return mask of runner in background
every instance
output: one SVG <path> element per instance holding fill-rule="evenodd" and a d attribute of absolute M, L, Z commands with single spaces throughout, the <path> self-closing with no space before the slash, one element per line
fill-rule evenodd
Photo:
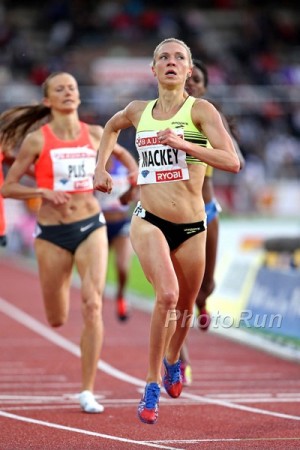
<path fill-rule="evenodd" d="M 217 252 L 219 232 L 219 214 L 221 208 L 215 196 L 213 181 L 213 167 L 208 165 L 206 171 L 202 191 L 207 217 L 206 261 L 204 275 L 200 290 L 196 298 L 197 322 L 200 330 L 204 331 L 208 330 L 211 322 L 211 318 L 206 306 L 207 300 L 214 290 L 215 286 L 215 281 L 214 276 L 217 257 Z M 199 98 L 203 97 L 207 90 L 209 80 L 207 68 L 201 60 L 197 59 L 193 59 L 194 66 L 191 77 L 186 80 L 186 92 L 194 97 Z M 180 353 L 183 382 L 186 386 L 192 383 L 192 371 L 186 340 Z M 230 134 L 240 161 L 240 169 L 244 167 L 245 162 L 236 139 L 236 131 L 232 123 L 228 122 L 224 115 L 219 110 L 225 127 Z"/>
<path fill-rule="evenodd" d="M 126 321 L 129 317 L 129 312 L 128 305 L 125 294 L 131 263 L 133 251 L 129 235 L 131 216 L 129 214 L 130 202 L 137 199 L 137 187 L 129 183 L 128 176 L 128 170 L 113 154 L 108 161 L 108 170 L 113 179 L 114 187 L 110 195 L 95 191 L 96 196 L 99 201 L 106 220 L 109 247 L 111 251 L 116 271 L 117 284 L 116 299 L 116 315 L 120 321 Z"/>
<path fill-rule="evenodd" d="M 2 187 L 2 193 L 4 197 L 24 200 L 38 197 L 42 201 L 38 211 L 34 245 L 38 265 L 41 288 L 47 320 L 52 327 L 61 327 L 68 319 L 71 305 L 70 292 L 74 266 L 77 270 L 81 283 L 82 327 L 80 335 L 81 361 L 81 391 L 79 395 L 79 403 L 82 410 L 87 413 L 100 413 L 105 409 L 97 400 L 94 394 L 94 387 L 103 338 L 102 298 L 106 278 L 108 247 L 105 219 L 93 190 L 93 178 L 98 148 L 103 134 L 103 127 L 96 125 L 90 125 L 80 120 L 78 110 L 81 101 L 77 81 L 70 73 L 58 72 L 50 75 L 43 84 L 43 99 L 39 104 L 20 106 L 6 111 L 0 115 L 1 144 L 3 148 L 15 148 L 18 143 L 20 148 L 13 164 L 7 174 Z M 134 181 L 138 164 L 127 150 L 116 143 L 113 151 L 127 167 Z M 26 186 L 21 180 L 33 164 L 35 169 L 36 186 Z"/>

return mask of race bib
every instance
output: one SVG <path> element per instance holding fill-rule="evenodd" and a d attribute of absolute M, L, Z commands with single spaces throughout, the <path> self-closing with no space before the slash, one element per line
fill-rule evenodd
<path fill-rule="evenodd" d="M 137 184 L 149 184 L 176 181 L 189 180 L 189 173 L 186 161 L 186 154 L 184 151 L 172 148 L 168 145 L 164 145 L 158 142 L 157 133 L 156 131 L 146 131 L 144 132 L 138 132 L 136 136 L 136 147 L 139 154 L 139 172 Z M 173 129 L 174 132 L 183 138 L 183 129 Z"/>
<path fill-rule="evenodd" d="M 72 192 L 77 191 L 93 190 L 93 179 L 96 163 L 96 154 L 95 150 L 85 147 L 80 147 L 78 148 L 66 148 L 54 149 L 50 151 L 50 155 L 52 163 L 54 180 L 53 181 L 53 190 L 60 190 Z"/>

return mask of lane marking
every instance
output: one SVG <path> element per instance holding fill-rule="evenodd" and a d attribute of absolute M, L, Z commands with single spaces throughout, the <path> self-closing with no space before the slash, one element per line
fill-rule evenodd
<path fill-rule="evenodd" d="M 23 422 L 45 426 L 50 428 L 61 429 L 59 430 L 69 431 L 82 434 L 121 442 L 137 444 L 138 445 L 145 446 L 162 449 L 171 450 L 184 450 L 177 447 L 176 448 L 163 445 L 159 443 L 140 441 L 104 434 L 76 428 L 43 421 L 35 419 L 23 417 L 18 415 L 13 414 L 4 412 L 5 411 L 0 411 L 0 416 L 16 420 Z"/>
<path fill-rule="evenodd" d="M 269 415 L 274 417 L 287 419 L 296 420 L 300 421 L 300 416 L 296 416 L 287 414 L 274 412 L 248 406 L 238 404 L 234 404 L 230 402 L 222 400 L 217 400 L 208 398 L 201 396 L 185 393 L 184 393 L 180 395 L 184 395 L 184 397 L 193 400 L 201 399 L 201 400 L 205 399 L 207 403 L 209 403 L 234 409 L 239 409 L 237 410 L 251 412 L 264 415 Z"/>
<path fill-rule="evenodd" d="M 27 409 L 38 409 L 42 407 L 44 409 L 56 407 L 66 407 L 71 408 L 78 407 L 78 400 L 75 401 L 74 398 L 58 397 L 53 400 L 49 395 L 49 398 L 43 397 L 37 397 L 29 399 L 21 395 L 19 396 L 15 395 L 14 398 L 7 397 L 0 395 L 0 404 L 4 407 L 6 411 L 10 410 Z M 293 404 L 300 403 L 300 399 L 284 398 L 273 399 L 269 398 L 260 398 L 253 400 L 242 397 L 234 400 L 230 400 L 230 404 L 234 405 L 242 403 L 242 404 L 246 403 L 265 404 L 291 403 Z M 162 397 L 160 400 L 160 404 L 166 406 L 188 406 L 199 406 L 200 402 L 203 406 L 210 405 L 204 399 L 202 403 L 199 399 L 193 400 L 182 398 L 174 400 L 167 398 L 166 399 Z M 124 407 L 128 405 L 136 405 L 137 401 L 136 398 L 128 399 L 121 398 L 121 399 L 100 398 L 100 396 L 96 396 L 103 403 L 111 408 L 120 406 Z"/>
<path fill-rule="evenodd" d="M 53 343 L 68 351 L 78 357 L 80 357 L 80 347 L 55 332 L 29 315 L 0 297 L 0 310 L 14 320 L 18 322 L 47 339 Z M 212 399 L 199 395 L 195 395 L 183 392 L 180 397 L 192 400 L 203 402 L 238 410 L 285 419 L 300 421 L 300 416 L 274 412 L 238 404 L 232 403 L 218 399 Z M 145 381 L 127 374 L 126 373 L 115 368 L 109 364 L 103 361 L 99 361 L 97 366 L 100 370 L 113 377 L 133 385 L 141 387 L 145 387 Z"/>
<path fill-rule="evenodd" d="M 249 380 L 259 380 L 263 381 L 268 380 L 266 381 L 274 380 L 276 381 L 280 376 L 285 375 L 280 372 L 259 372 L 254 374 L 250 378 L 249 372 L 247 373 L 242 373 L 242 372 L 237 375 L 239 375 L 239 379 L 244 381 L 244 380 L 248 381 Z M 224 380 L 228 380 L 231 381 L 233 376 L 232 372 L 228 373 L 223 373 L 223 369 L 222 371 L 222 378 L 223 376 Z M 205 376 L 206 374 L 208 380 L 212 380 L 214 378 L 218 379 L 218 373 L 214 372 L 215 373 L 206 373 Z M 253 371 L 253 366 L 252 369 Z"/>
<path fill-rule="evenodd" d="M 49 341 L 66 350 L 72 354 L 80 358 L 80 347 L 70 341 L 57 333 L 29 315 L 0 297 L 0 310 L 5 314 L 43 337 Z M 133 385 L 144 387 L 145 385 L 145 381 L 127 374 L 102 361 L 98 361 L 98 368 L 109 375 Z"/>
<path fill-rule="evenodd" d="M 30 374 L 26 376 L 23 372 L 23 369 L 20 370 L 21 373 L 12 375 L 12 374 L 0 375 L 0 384 L 6 382 L 10 381 L 10 384 L 18 384 L 20 380 L 23 380 L 25 385 L 27 381 L 28 382 L 37 382 L 41 380 L 41 375 L 36 375 L 34 371 Z M 61 383 L 65 381 L 66 381 L 66 377 L 61 375 L 60 375 L 43 374 L 43 380 L 47 381 L 47 383 L 50 382 L 50 386 L 53 382 Z"/>
<path fill-rule="evenodd" d="M 221 386 L 227 387 L 239 385 L 256 386 L 257 388 L 259 383 L 259 387 L 269 386 L 270 379 L 268 380 L 262 380 L 261 384 L 259 381 L 261 380 L 251 381 L 249 378 L 249 382 L 247 379 L 241 380 L 237 379 L 239 380 L 232 380 L 228 381 L 224 380 L 224 381 L 220 380 L 206 381 L 207 380 L 199 381 L 193 384 L 193 386 L 206 386 L 204 387 L 214 386 L 223 387 Z M 272 384 L 276 384 L 279 385 L 283 383 L 287 384 L 287 381 L 283 379 L 277 380 L 279 379 L 272 379 Z M 292 380 L 292 383 L 296 385 L 296 384 L 300 385 L 300 380 Z"/>
<path fill-rule="evenodd" d="M 251 441 L 249 442 L 256 441 L 264 442 L 267 441 L 296 441 L 300 440 L 300 437 L 284 437 L 282 438 L 278 437 L 272 438 L 265 437 L 267 438 L 232 438 L 206 439 L 202 439 L 180 440 L 168 440 L 162 441 L 160 440 L 156 441 L 152 440 L 147 442 L 161 442 L 170 443 L 189 444 L 201 443 L 210 442 L 238 442 Z"/>

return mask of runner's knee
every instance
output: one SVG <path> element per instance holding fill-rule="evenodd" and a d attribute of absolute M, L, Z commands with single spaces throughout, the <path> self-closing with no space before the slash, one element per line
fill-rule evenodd
<path fill-rule="evenodd" d="M 82 310 L 84 319 L 89 322 L 92 323 L 99 320 L 100 317 L 102 312 L 102 304 L 101 297 L 97 295 L 97 298 L 89 299 L 83 299 Z"/>
<path fill-rule="evenodd" d="M 175 310 L 178 300 L 178 291 L 177 293 L 175 289 L 173 290 L 163 290 L 162 292 L 158 293 L 157 294 L 157 304 L 160 310 L 164 313 L 166 313 L 171 310 Z"/>

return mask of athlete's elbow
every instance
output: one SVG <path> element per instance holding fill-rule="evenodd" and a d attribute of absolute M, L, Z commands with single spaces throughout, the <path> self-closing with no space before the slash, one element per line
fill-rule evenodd
<path fill-rule="evenodd" d="M 233 173 L 238 173 L 240 170 L 240 162 L 238 161 L 236 161 L 232 164 L 230 172 L 231 171 Z"/>
<path fill-rule="evenodd" d="M 4 198 L 9 198 L 18 199 L 19 197 L 19 190 L 17 186 L 17 183 L 13 181 L 7 181 L 5 180 L 0 190 L 0 195 Z"/>
<path fill-rule="evenodd" d="M 231 157 L 230 160 L 230 171 L 233 173 L 238 173 L 240 171 L 241 167 L 240 161 L 237 155 L 237 154 L 234 153 Z"/>
<path fill-rule="evenodd" d="M 4 198 L 8 198 L 9 196 L 9 189 L 7 189 L 7 185 L 5 184 L 4 183 L 0 189 L 0 195 Z"/>
<path fill-rule="evenodd" d="M 231 160 L 227 161 L 225 165 L 224 165 L 222 169 L 229 172 L 234 173 L 238 173 L 240 170 L 240 165 L 239 161 L 234 160 Z"/>

